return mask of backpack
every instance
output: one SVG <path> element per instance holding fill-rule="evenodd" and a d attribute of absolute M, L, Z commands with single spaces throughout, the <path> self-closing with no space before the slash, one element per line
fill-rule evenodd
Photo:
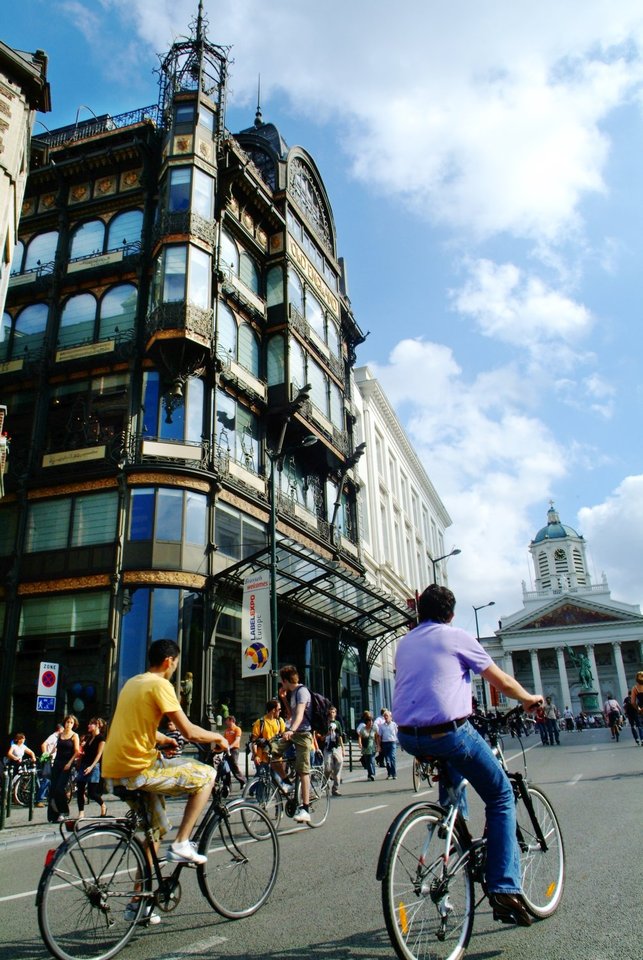
<path fill-rule="evenodd" d="M 330 700 L 321 694 L 317 693 L 311 691 L 310 721 L 312 730 L 321 735 L 327 735 L 329 722 L 328 717 L 329 711 L 332 705 Z"/>

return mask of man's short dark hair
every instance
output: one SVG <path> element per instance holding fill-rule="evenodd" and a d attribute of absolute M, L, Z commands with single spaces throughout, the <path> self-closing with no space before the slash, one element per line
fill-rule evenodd
<path fill-rule="evenodd" d="M 150 646 L 148 652 L 148 659 L 149 665 L 155 667 L 160 666 L 167 657 L 173 658 L 178 657 L 180 653 L 180 649 L 178 645 L 175 641 L 168 639 L 160 639 L 153 642 Z"/>
<path fill-rule="evenodd" d="M 281 708 L 281 702 L 276 698 L 272 698 L 266 702 L 265 709 L 265 713 L 270 712 L 278 707 Z"/>
<path fill-rule="evenodd" d="M 282 680 L 291 683 L 299 683 L 299 675 L 297 667 L 294 665 L 285 665 L 280 670 L 280 676 Z"/>
<path fill-rule="evenodd" d="M 419 622 L 432 621 L 443 623 L 448 622 L 455 610 L 456 598 L 452 591 L 442 585 L 432 584 L 422 592 L 418 602 L 418 614 Z"/>

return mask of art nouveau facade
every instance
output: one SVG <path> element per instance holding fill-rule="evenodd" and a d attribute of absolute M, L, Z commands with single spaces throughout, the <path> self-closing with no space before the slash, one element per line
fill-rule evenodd
<path fill-rule="evenodd" d="M 355 406 L 357 440 L 366 443 L 364 455 L 358 462 L 360 541 L 367 578 L 414 610 L 416 594 L 433 581 L 433 560 L 445 554 L 445 532 L 451 523 L 451 518 L 411 444 L 381 385 L 366 366 L 354 370 L 353 402 Z M 387 643 L 384 638 L 371 643 L 369 658 L 373 664 L 371 675 L 371 704 L 376 709 L 391 702 L 394 679 L 393 670 L 394 643 Z M 435 566 L 438 582 L 447 584 L 447 560 Z"/>
<path fill-rule="evenodd" d="M 609 692 L 621 701 L 633 685 L 635 674 L 643 662 L 643 617 L 638 606 L 612 600 L 605 574 L 597 585 L 592 582 L 587 562 L 585 540 L 574 529 L 561 523 L 553 504 L 547 515 L 547 524 L 536 534 L 529 548 L 534 569 L 535 589 L 529 591 L 523 581 L 523 609 L 501 620 L 495 642 L 485 643 L 494 658 L 528 688 L 550 695 L 561 711 L 568 704 L 576 714 L 581 709 L 578 661 L 581 655 L 588 656 L 598 703 L 600 707 Z"/>
<path fill-rule="evenodd" d="M 404 630 L 411 619 L 407 606 L 365 579 L 358 534 L 350 373 L 362 335 L 348 302 L 330 202 L 314 160 L 303 148 L 289 146 L 258 110 L 254 124 L 234 135 L 225 126 L 228 50 L 207 40 L 201 6 L 191 39 L 175 43 L 161 64 L 159 104 L 68 125 L 34 142 L 0 343 L 0 390 L 15 436 L 0 519 L 1 706 L 4 723 L 33 729 L 33 691 L 40 660 L 61 663 L 61 710 L 109 716 L 120 683 L 144 667 L 147 643 L 163 635 L 179 639 L 183 670 L 194 672 L 193 718 L 212 719 L 216 702 L 226 695 L 241 720 L 258 716 L 268 691 L 266 679 L 242 679 L 241 598 L 246 577 L 271 568 L 274 542 L 280 663 L 296 662 L 312 686 L 334 698 L 347 713 L 345 665 L 358 663 L 358 709 L 367 694 L 369 643 Z M 272 497 L 270 453 L 278 450 Z"/>

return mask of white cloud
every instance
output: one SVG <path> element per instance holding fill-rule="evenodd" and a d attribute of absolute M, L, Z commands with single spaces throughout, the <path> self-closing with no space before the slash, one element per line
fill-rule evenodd
<path fill-rule="evenodd" d="M 578 514 L 579 530 L 589 543 L 592 556 L 600 558 L 599 576 L 605 572 L 615 598 L 625 602 L 639 604 L 643 599 L 643 575 L 641 571 L 641 562 L 643 539 L 643 475 L 633 475 L 625 478 L 613 492 L 601 503 L 580 509 Z"/>
<path fill-rule="evenodd" d="M 458 311 L 473 318 L 479 330 L 486 336 L 495 338 L 518 347 L 539 352 L 544 345 L 548 349 L 555 340 L 565 344 L 573 344 L 592 330 L 593 318 L 589 310 L 563 293 L 548 287 L 540 277 L 527 273 L 513 263 L 497 264 L 485 258 L 469 264 L 469 277 L 462 288 L 451 293 L 453 303 Z M 565 353 L 558 353 L 555 361 L 558 366 Z"/>
<path fill-rule="evenodd" d="M 500 368 L 468 381 L 448 347 L 424 341 L 406 340 L 396 345 L 386 366 L 370 365 L 394 406 L 403 408 L 406 428 L 414 447 L 452 517 L 454 534 L 463 553 L 451 562 L 457 565 L 458 590 L 463 607 L 492 599 L 497 603 L 492 614 L 482 612 L 480 620 L 513 612 L 518 606 L 520 580 L 529 577 L 527 545 L 535 532 L 529 513 L 535 504 L 545 503 L 550 489 L 565 477 L 568 460 L 564 449 L 541 420 L 524 412 L 524 388 L 517 368 Z M 516 569 L 516 556 L 523 565 Z"/>
<path fill-rule="evenodd" d="M 331 119 L 345 128 L 340 145 L 347 153 L 356 177 L 390 194 L 402 196 L 418 213 L 476 237 L 504 232 L 539 240 L 561 239 L 578 225 L 578 206 L 585 195 L 605 191 L 604 172 L 610 142 L 600 126 L 614 108 L 637 93 L 643 74 L 641 55 L 643 16 L 634 0 L 613 5 L 599 0 L 572 0 L 564 5 L 550 0 L 528 10 L 522 5 L 513 10 L 499 0 L 478 4 L 454 2 L 447 7 L 432 0 L 408 0 L 394 9 L 382 0 L 293 5 L 283 0 L 260 5 L 246 0 L 219 0 L 207 3 L 212 41 L 233 45 L 232 87 L 236 97 L 249 102 L 255 95 L 258 70 L 268 103 L 272 92 L 279 89 L 298 110 L 321 123 Z M 156 50 L 163 51 L 172 35 L 183 34 L 194 15 L 194 0 L 101 0 L 106 9 L 117 9 Z"/>

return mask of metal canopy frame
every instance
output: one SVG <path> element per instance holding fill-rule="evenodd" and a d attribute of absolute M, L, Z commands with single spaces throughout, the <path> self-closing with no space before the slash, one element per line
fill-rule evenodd
<path fill-rule="evenodd" d="M 277 597 L 283 602 L 346 632 L 351 632 L 359 638 L 369 641 L 386 636 L 391 637 L 413 625 L 413 619 L 406 607 L 390 595 L 369 584 L 366 579 L 349 572 L 339 562 L 325 559 L 310 549 L 289 538 L 277 540 L 276 583 Z M 235 583 L 240 588 L 247 577 L 263 569 L 270 571 L 270 546 L 229 567 L 212 578 L 214 583 L 221 582 Z"/>

